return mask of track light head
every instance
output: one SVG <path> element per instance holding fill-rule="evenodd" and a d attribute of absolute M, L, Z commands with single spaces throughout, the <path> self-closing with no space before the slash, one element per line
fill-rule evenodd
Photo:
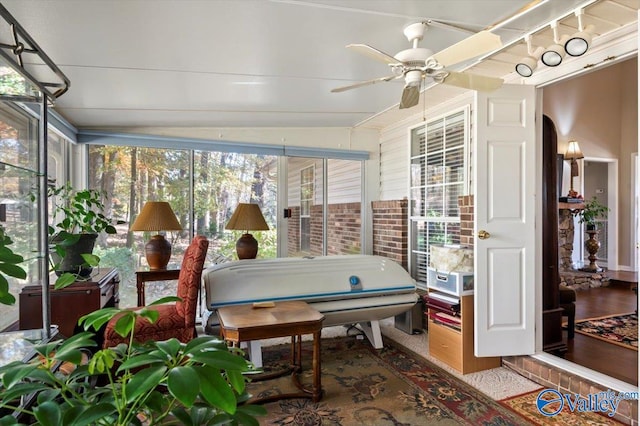
<path fill-rule="evenodd" d="M 569 37 L 564 46 L 564 48 L 567 54 L 574 57 L 583 55 L 588 49 L 591 43 L 592 39 L 592 33 L 594 26 L 590 25 L 583 30 L 576 33 Z"/>
<path fill-rule="evenodd" d="M 564 47 L 569 38 L 568 36 L 564 35 L 552 45 L 550 46 L 542 53 L 541 60 L 546 66 L 554 67 L 560 65 L 565 56 L 566 52 Z"/>
<path fill-rule="evenodd" d="M 533 52 L 530 51 L 530 55 L 523 58 L 515 65 L 515 70 L 520 76 L 525 77 L 530 77 L 533 73 L 537 67 L 539 59 L 544 49 L 541 47 L 539 47 Z"/>
<path fill-rule="evenodd" d="M 528 56 L 522 58 L 515 66 L 515 70 L 520 76 L 525 77 L 531 77 L 533 73 L 537 67 L 538 61 L 544 49 L 542 47 L 538 47 L 534 52 L 532 45 L 530 35 L 526 35 L 525 39 L 527 46 Z"/>

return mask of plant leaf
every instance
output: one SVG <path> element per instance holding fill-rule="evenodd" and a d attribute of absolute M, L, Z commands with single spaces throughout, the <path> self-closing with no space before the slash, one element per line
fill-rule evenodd
<path fill-rule="evenodd" d="M 16 300 L 14 296 L 12 294 L 8 293 L 6 294 L 0 295 L 0 303 L 6 305 L 14 305 Z"/>
<path fill-rule="evenodd" d="M 0 373 L 2 376 L 2 382 L 5 388 L 10 388 L 27 376 L 34 370 L 38 368 L 38 364 L 26 364 L 19 361 L 15 361 L 11 363 L 4 366 L 0 369 Z"/>
<path fill-rule="evenodd" d="M 246 383 L 246 378 L 241 372 L 233 370 L 226 371 L 227 379 L 235 391 L 240 394 L 245 391 Z"/>
<path fill-rule="evenodd" d="M 135 325 L 135 320 L 136 318 L 134 313 L 129 311 L 125 311 L 123 315 L 116 321 L 114 328 L 117 334 L 118 334 L 122 337 L 126 337 L 130 334 L 133 329 Z"/>
<path fill-rule="evenodd" d="M 6 247 L 0 247 L 0 261 L 8 263 L 17 264 L 23 262 L 24 260 L 23 256 L 20 255 L 13 252 L 10 248 Z"/>
<path fill-rule="evenodd" d="M 4 389 L 0 398 L 3 404 L 9 402 L 22 396 L 47 389 L 47 386 L 41 383 L 20 383 L 8 388 Z"/>
<path fill-rule="evenodd" d="M 171 358 L 175 358 L 180 350 L 181 344 L 177 339 L 173 338 L 165 341 L 160 341 L 156 342 L 156 346 L 163 352 L 170 356 Z"/>
<path fill-rule="evenodd" d="M 17 265 L 9 263 L 0 263 L 0 271 L 10 276 L 21 279 L 26 279 L 26 271 L 21 267 Z"/>
<path fill-rule="evenodd" d="M 230 414 L 234 414 L 236 411 L 237 401 L 235 395 L 229 385 L 224 379 L 218 369 L 205 366 L 200 367 L 194 367 L 200 379 L 200 391 L 205 400 L 214 406 Z"/>
<path fill-rule="evenodd" d="M 131 357 L 125 360 L 120 366 L 117 371 L 118 372 L 129 370 L 139 367 L 161 363 L 165 364 L 163 363 L 167 360 L 160 359 L 156 356 L 148 354 L 143 354 L 145 355 L 140 355 Z"/>
<path fill-rule="evenodd" d="M 57 426 L 62 424 L 62 415 L 59 404 L 52 401 L 48 401 L 41 404 L 33 409 L 35 417 L 38 421 L 40 425 L 45 426 Z"/>
<path fill-rule="evenodd" d="M 267 414 L 267 411 L 265 407 L 261 405 L 249 404 L 250 405 L 245 405 L 239 406 L 237 411 L 245 413 L 251 416 L 263 416 Z"/>
<path fill-rule="evenodd" d="M 199 392 L 199 377 L 195 370 L 189 366 L 179 366 L 172 369 L 169 373 L 167 382 L 169 392 L 184 405 L 191 408 Z"/>
<path fill-rule="evenodd" d="M 93 424 L 98 420 L 102 419 L 113 414 L 117 413 L 117 408 L 115 405 L 108 403 L 98 403 L 100 404 L 86 406 L 81 412 L 77 414 L 76 419 L 73 423 L 74 426 L 81 426 Z"/>
<path fill-rule="evenodd" d="M 173 302 L 181 301 L 182 299 L 176 296 L 167 296 L 162 298 L 161 298 L 147 305 L 148 306 L 158 305 Z"/>
<path fill-rule="evenodd" d="M 100 257 L 96 255 L 92 254 L 84 253 L 80 255 L 83 259 L 89 266 L 96 267 L 99 265 L 100 261 Z"/>
<path fill-rule="evenodd" d="M 192 355 L 192 360 L 215 368 L 227 370 L 245 371 L 249 371 L 249 366 L 246 360 L 239 356 L 225 351 L 210 351 L 206 352 L 200 352 Z"/>
<path fill-rule="evenodd" d="M 232 417 L 239 425 L 254 426 L 259 426 L 259 422 L 252 416 L 242 411 L 237 411 Z"/>
<path fill-rule="evenodd" d="M 90 313 L 81 317 L 78 321 L 80 325 L 84 324 L 84 329 L 86 330 L 91 327 L 93 327 L 97 331 L 107 322 L 117 314 L 121 312 L 121 310 L 117 308 L 104 308 Z"/>
<path fill-rule="evenodd" d="M 195 353 L 204 350 L 216 349 L 219 350 L 228 350 L 226 343 L 218 338 L 214 336 L 203 336 L 192 339 L 188 342 L 183 352 L 185 355 Z"/>
<path fill-rule="evenodd" d="M 55 289 L 58 290 L 67 287 L 72 284 L 76 281 L 76 276 L 73 274 L 66 272 L 68 273 L 64 273 L 56 279 L 54 286 Z"/>
<path fill-rule="evenodd" d="M 153 367 L 146 368 L 136 373 L 127 384 L 126 388 L 127 390 L 127 403 L 133 402 L 137 397 L 150 390 L 159 384 L 168 369 L 164 366 L 159 366 Z"/>

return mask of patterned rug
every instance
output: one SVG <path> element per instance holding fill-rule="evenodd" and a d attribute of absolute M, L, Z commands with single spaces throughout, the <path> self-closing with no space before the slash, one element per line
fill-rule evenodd
<path fill-rule="evenodd" d="M 261 424 L 302 426 L 321 425 L 513 425 L 526 425 L 531 424 L 517 414 L 421 357 L 393 346 L 387 339 L 384 349 L 374 350 L 368 341 L 347 337 L 334 339 L 322 339 L 322 382 L 324 393 L 322 400 L 316 404 L 307 399 L 291 399 L 265 404 L 268 415 L 259 419 Z M 254 396 L 261 397 L 295 390 L 288 375 L 279 379 L 251 383 L 249 389 Z M 286 365 L 289 354 L 289 345 L 263 348 L 264 364 L 272 366 Z M 309 362 L 301 375 L 301 381 L 308 386 L 312 380 Z M 311 359 L 311 343 L 303 342 L 303 362 Z"/>
<path fill-rule="evenodd" d="M 576 332 L 627 348 L 638 350 L 638 318 L 636 313 L 621 314 L 589 319 L 587 320 L 576 321 L 575 330 Z"/>
<path fill-rule="evenodd" d="M 614 425 L 618 426 L 622 424 L 616 420 L 596 412 L 586 411 L 578 413 L 571 412 L 570 408 L 565 404 L 560 412 L 554 416 L 548 417 L 539 412 L 537 406 L 537 400 L 540 390 L 537 390 L 532 392 L 506 399 L 500 402 L 507 407 L 515 411 L 536 425 L 571 426 L 586 425 L 592 426 L 601 425 Z M 560 409 L 559 405 L 548 407 L 546 409 L 556 410 Z"/>

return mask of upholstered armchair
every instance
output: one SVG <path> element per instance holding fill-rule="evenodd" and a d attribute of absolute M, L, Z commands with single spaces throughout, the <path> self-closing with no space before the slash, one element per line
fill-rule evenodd
<path fill-rule="evenodd" d="M 208 240 L 202 236 L 196 236 L 186 250 L 179 273 L 177 295 L 182 300 L 172 304 L 167 304 L 147 307 L 156 310 L 159 314 L 158 320 L 152 324 L 142 317 L 136 320 L 134 332 L 134 339 L 141 343 L 151 340 L 159 341 L 175 338 L 185 343 L 192 339 L 196 336 L 195 325 L 195 318 L 197 306 L 198 293 L 201 282 L 201 276 L 208 247 Z M 113 347 L 120 343 L 128 343 L 128 339 L 123 338 L 115 332 L 114 326 L 118 318 L 116 315 L 107 325 L 105 330 L 103 347 Z"/>

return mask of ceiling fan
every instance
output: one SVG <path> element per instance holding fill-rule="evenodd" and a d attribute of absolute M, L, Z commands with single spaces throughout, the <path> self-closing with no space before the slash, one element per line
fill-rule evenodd
<path fill-rule="evenodd" d="M 388 64 L 392 71 L 391 75 L 336 88 L 330 91 L 335 93 L 378 83 L 404 78 L 405 83 L 400 102 L 400 109 L 409 108 L 416 105 L 419 100 L 420 86 L 424 78 L 430 78 L 437 83 L 442 83 L 464 88 L 482 91 L 490 91 L 498 88 L 503 84 L 503 79 L 462 72 L 449 71 L 445 68 L 450 66 L 499 48 L 503 45 L 499 36 L 487 31 L 481 31 L 435 54 L 429 49 L 418 47 L 418 42 L 422 40 L 427 27 L 427 22 L 419 22 L 407 26 L 404 30 L 404 34 L 412 44 L 412 48 L 404 50 L 393 56 L 366 44 L 350 44 L 346 47 L 381 62 Z"/>

